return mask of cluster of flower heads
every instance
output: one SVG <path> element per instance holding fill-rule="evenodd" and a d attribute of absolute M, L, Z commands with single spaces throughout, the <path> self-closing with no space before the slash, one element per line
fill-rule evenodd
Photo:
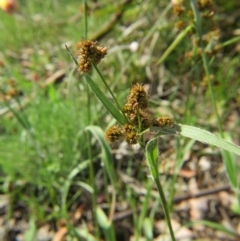
<path fill-rule="evenodd" d="M 113 126 L 106 130 L 105 137 L 108 142 L 112 143 L 118 140 L 123 137 L 128 144 L 136 144 L 141 136 L 141 132 L 152 126 L 166 127 L 167 126 L 171 127 L 174 123 L 171 117 L 161 117 L 157 119 L 152 118 L 147 111 L 149 100 L 148 102 L 149 97 L 147 93 L 142 84 L 136 83 L 138 84 L 133 85 L 130 92 L 127 101 L 122 110 L 128 121 L 128 123 L 121 126 L 116 126 L 118 125 Z"/>
<path fill-rule="evenodd" d="M 211 48 L 204 49 L 205 53 L 209 55 L 213 54 L 219 51 L 219 42 L 221 33 L 217 22 L 215 18 L 213 18 L 215 13 L 215 8 L 213 0 L 197 0 L 197 7 L 200 15 L 202 19 L 202 39 L 206 44 L 211 43 Z M 185 27 L 189 25 L 189 20 L 194 19 L 194 14 L 188 1 L 184 0 L 171 0 L 172 5 L 173 13 L 178 19 L 175 24 L 175 27 L 180 30 Z M 192 59 L 193 55 L 200 56 L 202 51 L 199 47 L 199 37 L 195 35 L 194 30 L 189 34 L 191 34 L 192 44 L 196 50 L 195 52 L 191 51 L 186 52 L 184 57 L 187 59 Z"/>
<path fill-rule="evenodd" d="M 87 40 L 82 40 L 76 44 L 76 53 L 78 65 L 78 70 L 82 73 L 88 73 L 91 69 L 93 64 L 99 64 L 102 59 L 106 56 L 107 52 L 107 47 L 103 47 L 98 45 L 97 41 Z"/>
<path fill-rule="evenodd" d="M 9 101 L 20 95 L 21 95 L 22 92 L 21 91 L 17 89 L 16 84 L 16 82 L 12 79 L 11 78 L 8 82 L 8 88 L 7 86 L 6 90 L 2 91 L 1 95 L 0 97 L 2 101 Z"/>

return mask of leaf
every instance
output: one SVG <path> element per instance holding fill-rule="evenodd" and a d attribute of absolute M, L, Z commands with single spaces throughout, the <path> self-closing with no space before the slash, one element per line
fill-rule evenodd
<path fill-rule="evenodd" d="M 150 128 L 150 131 L 157 131 L 160 133 L 156 136 L 164 135 L 163 134 L 175 135 L 179 134 L 186 137 L 205 143 L 221 148 L 230 152 L 232 152 L 238 155 L 240 155 L 240 146 L 238 146 L 233 143 L 227 141 L 222 138 L 217 136 L 212 133 L 202 129 L 192 126 L 180 124 L 177 124 L 172 127 L 157 127 L 155 126 Z"/>
<path fill-rule="evenodd" d="M 104 133 L 102 129 L 100 127 L 92 125 L 93 126 L 88 126 L 84 129 L 90 131 L 99 143 L 101 147 L 102 155 L 102 160 L 107 171 L 109 177 L 113 186 L 115 186 L 117 181 L 116 178 L 113 166 L 113 161 L 110 147 L 109 146 L 106 142 L 104 137 Z"/>
<path fill-rule="evenodd" d="M 89 86 L 95 94 L 100 101 L 113 117 L 122 125 L 126 123 L 126 120 L 123 114 L 118 110 L 116 106 L 112 104 L 112 103 L 100 89 L 94 82 L 90 77 L 91 76 L 86 75 L 85 77 Z"/>
<path fill-rule="evenodd" d="M 30 241 L 34 240 L 36 235 L 37 229 L 36 227 L 35 220 L 32 216 L 29 222 L 29 225 L 28 229 L 25 233 L 24 238 L 25 236 L 24 240 L 29 241 Z"/>
<path fill-rule="evenodd" d="M 234 153 L 231 153 L 224 150 L 221 150 L 221 152 L 223 160 L 226 170 L 227 175 L 230 182 L 233 188 L 238 189 L 238 172 L 236 156 Z M 231 140 L 230 136 L 226 133 L 224 133 L 224 137 L 228 140 Z"/>
<path fill-rule="evenodd" d="M 158 170 L 157 166 L 158 160 L 158 142 L 157 138 L 154 138 L 147 143 L 146 148 L 146 156 L 149 167 L 151 172 L 154 179 L 158 177 Z"/>
<path fill-rule="evenodd" d="M 62 187 L 61 192 L 62 194 L 61 199 L 62 207 L 65 211 L 66 209 L 67 197 L 72 181 L 76 175 L 82 171 L 86 168 L 88 167 L 90 161 L 89 160 L 85 160 L 78 164 L 69 174 L 63 186 Z"/>
<path fill-rule="evenodd" d="M 221 138 L 207 131 L 196 127 L 185 125 L 179 124 L 180 130 L 180 135 L 194 139 L 201 142 L 210 144 L 223 149 L 234 153 L 238 155 L 240 155 L 240 147 Z"/>
<path fill-rule="evenodd" d="M 204 220 L 199 220 L 197 221 L 193 221 L 186 224 L 183 226 L 191 227 L 195 225 L 196 224 L 201 224 L 212 228 L 223 232 L 230 235 L 237 237 L 239 235 L 236 232 L 229 229 L 224 226 L 224 225 L 210 221 Z"/>
<path fill-rule="evenodd" d="M 97 207 L 96 211 L 96 215 L 98 222 L 99 226 L 103 229 L 104 235 L 106 239 L 106 241 L 115 241 L 115 235 L 112 223 L 109 221 L 106 215 L 101 208 Z"/>
<path fill-rule="evenodd" d="M 143 229 L 145 236 L 147 239 L 148 240 L 153 240 L 153 231 L 154 229 L 152 224 L 152 220 L 150 218 L 146 217 L 143 222 Z"/>

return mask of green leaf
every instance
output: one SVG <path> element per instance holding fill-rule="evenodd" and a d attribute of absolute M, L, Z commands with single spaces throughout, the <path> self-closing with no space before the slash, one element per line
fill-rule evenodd
<path fill-rule="evenodd" d="M 29 241 L 31 241 L 35 239 L 36 234 L 37 230 L 35 222 L 35 218 L 31 217 L 30 221 L 29 222 L 29 226 L 26 232 L 25 231 L 24 240 Z"/>
<path fill-rule="evenodd" d="M 104 137 L 104 133 L 102 129 L 100 127 L 91 125 L 93 126 L 88 126 L 84 129 L 90 131 L 99 143 L 101 147 L 102 155 L 102 160 L 107 171 L 109 177 L 113 186 L 115 186 L 117 181 L 116 178 L 115 172 L 113 166 L 113 161 L 110 147 L 109 146 L 106 142 Z"/>
<path fill-rule="evenodd" d="M 238 172 L 236 156 L 234 153 L 228 152 L 224 150 L 221 150 L 221 152 L 223 160 L 226 170 L 227 175 L 229 180 L 231 184 L 234 189 L 238 189 Z M 229 141 L 231 140 L 230 136 L 226 133 L 224 133 L 224 137 Z"/>
<path fill-rule="evenodd" d="M 176 37 L 172 43 L 162 55 L 160 59 L 159 59 L 157 63 L 158 65 L 162 63 L 170 54 L 177 46 L 182 40 L 189 32 L 190 31 L 193 29 L 193 25 L 190 25 L 188 26 Z"/>
<path fill-rule="evenodd" d="M 78 164 L 69 174 L 63 186 L 62 185 L 61 194 L 62 192 L 61 200 L 62 204 L 61 205 L 63 210 L 61 211 L 66 211 L 67 196 L 71 185 L 73 180 L 75 176 L 86 168 L 88 167 L 90 161 L 89 160 L 85 160 Z"/>
<path fill-rule="evenodd" d="M 143 229 L 145 236 L 147 239 L 148 240 L 153 240 L 153 229 L 154 229 L 152 224 L 152 220 L 149 218 L 145 218 L 143 222 Z"/>
<path fill-rule="evenodd" d="M 194 139 L 201 142 L 210 144 L 223 149 L 234 153 L 238 155 L 240 155 L 240 147 L 221 138 L 205 130 L 191 126 L 179 124 L 180 129 L 179 131 L 180 135 Z"/>
<path fill-rule="evenodd" d="M 91 76 L 86 75 L 85 77 L 87 82 L 89 86 L 95 94 L 100 101 L 113 117 L 122 125 L 126 123 L 126 119 L 122 113 L 118 110 L 116 106 L 112 104 L 112 103 L 106 96 L 99 88 L 90 77 Z"/>
<path fill-rule="evenodd" d="M 96 211 L 96 214 L 99 225 L 102 229 L 106 230 L 110 228 L 111 224 L 108 219 L 106 215 L 101 208 L 98 207 Z"/>
<path fill-rule="evenodd" d="M 79 229 L 75 229 L 75 231 L 79 239 L 78 240 L 94 241 L 98 241 L 97 240 L 87 229 L 88 228 L 83 229 L 83 228 Z"/>
<path fill-rule="evenodd" d="M 202 129 L 192 126 L 180 124 L 177 124 L 172 127 L 157 127 L 155 126 L 150 128 L 150 131 L 157 131 L 159 132 L 157 136 L 159 136 L 165 134 L 171 135 L 173 134 L 175 135 L 179 134 L 185 137 L 186 137 L 205 143 L 221 148 L 230 152 L 232 152 L 238 155 L 240 155 L 240 146 L 235 145 L 235 144 L 225 140 L 222 138 L 217 136 L 212 133 Z"/>
<path fill-rule="evenodd" d="M 146 156 L 149 167 L 151 172 L 154 179 L 158 177 L 158 169 L 157 165 L 158 161 L 158 139 L 156 138 L 154 138 L 147 143 L 146 148 Z"/>
<path fill-rule="evenodd" d="M 236 232 L 229 229 L 224 226 L 224 225 L 210 221 L 204 220 L 199 220 L 197 221 L 193 221 L 186 224 L 183 226 L 191 227 L 195 225 L 196 224 L 201 224 L 212 228 L 223 232 L 227 234 L 228 234 L 232 235 L 236 237 L 239 235 Z"/>
<path fill-rule="evenodd" d="M 98 222 L 99 225 L 103 230 L 105 237 L 106 241 L 114 241 L 116 240 L 114 231 L 112 223 L 109 221 L 106 215 L 101 208 L 98 207 L 96 210 L 96 215 Z"/>

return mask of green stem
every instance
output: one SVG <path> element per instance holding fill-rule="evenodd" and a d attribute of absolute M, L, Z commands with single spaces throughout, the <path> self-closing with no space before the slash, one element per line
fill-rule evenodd
<path fill-rule="evenodd" d="M 121 107 L 115 97 L 113 93 L 106 82 L 99 69 L 98 69 L 97 65 L 93 64 L 94 67 L 98 73 L 102 80 L 104 84 L 108 90 L 115 102 L 119 110 L 121 111 L 122 108 Z"/>
<path fill-rule="evenodd" d="M 141 232 L 141 230 L 143 226 L 144 219 L 146 216 L 149 204 L 149 201 L 152 188 L 153 184 L 152 180 L 149 179 L 148 183 L 147 184 L 147 191 L 142 208 L 141 207 L 141 212 L 139 217 L 138 220 L 137 228 L 136 233 L 135 240 L 139 240 Z"/>
<path fill-rule="evenodd" d="M 85 30 L 84 34 L 84 38 L 87 39 L 88 37 L 88 25 L 87 10 L 87 0 L 84 0 L 84 32 Z"/>
<path fill-rule="evenodd" d="M 188 32 L 192 30 L 193 26 L 192 24 L 188 26 L 176 37 L 176 38 L 172 43 L 167 49 L 157 63 L 158 65 L 162 63 L 175 48 L 187 34 Z"/>
<path fill-rule="evenodd" d="M 167 223 L 172 241 L 175 241 L 175 238 L 173 230 L 170 219 L 167 203 L 165 198 L 163 190 L 161 184 L 159 180 L 158 167 L 158 159 L 159 155 L 158 150 L 158 137 L 155 137 L 147 143 L 146 149 L 146 155 L 150 170 L 153 178 L 156 184 L 161 201 Z"/>
<path fill-rule="evenodd" d="M 195 0 L 191 0 L 191 6 L 194 14 L 196 25 L 195 23 L 196 31 L 197 33 L 200 41 L 199 42 L 201 50 L 201 55 L 204 68 L 206 75 L 211 98 L 215 114 L 217 118 L 218 128 L 221 135 L 223 138 L 223 131 L 221 121 L 217 108 L 215 97 L 213 91 L 212 85 L 210 79 L 210 69 L 207 58 L 204 51 L 204 47 L 202 39 L 202 35 L 201 20 L 197 7 L 196 1 Z"/>
<path fill-rule="evenodd" d="M 89 132 L 87 132 L 86 135 L 87 139 L 88 147 L 87 146 L 88 157 L 90 161 L 89 169 L 90 181 L 91 185 L 93 189 L 92 198 L 92 211 L 93 219 L 95 223 L 96 232 L 96 236 L 100 239 L 100 232 L 96 214 L 97 206 L 97 192 L 95 182 L 94 167 L 94 163 L 92 155 L 91 142 L 91 136 Z M 90 90 L 88 85 L 86 85 L 87 93 L 87 125 L 90 125 L 91 123 L 91 99 Z M 83 5 L 84 3 L 84 38 L 87 39 L 88 37 L 88 25 L 87 6 L 87 0 L 84 0 Z M 85 83 L 87 82 L 87 81 L 84 75 Z M 75 62 L 76 64 L 76 59 Z"/>
<path fill-rule="evenodd" d="M 100 233 L 98 224 L 96 215 L 97 205 L 97 197 L 95 181 L 94 174 L 94 165 L 93 161 L 91 148 L 90 141 L 90 134 L 91 133 L 87 132 L 87 142 L 89 143 L 88 146 L 88 157 L 90 161 L 89 170 L 90 178 L 90 182 L 93 189 L 92 200 L 92 209 L 93 219 L 95 223 L 96 227 L 96 231 L 97 237 L 100 237 Z"/>
<path fill-rule="evenodd" d="M 108 90 L 117 106 L 117 107 L 121 112 L 124 116 L 127 124 L 128 123 L 129 123 L 128 119 L 126 118 L 125 113 L 124 114 L 120 105 L 115 97 L 113 93 L 106 82 L 100 71 L 97 66 L 98 65 L 93 64 L 94 67 L 98 73 L 102 80 L 104 84 Z"/>
<path fill-rule="evenodd" d="M 157 186 L 158 191 L 160 196 L 163 208 L 165 216 L 169 229 L 172 240 L 173 241 L 175 241 L 175 238 L 171 223 L 169 214 L 167 204 L 163 191 L 161 184 L 158 177 L 156 179 L 154 176 L 154 180 Z"/>

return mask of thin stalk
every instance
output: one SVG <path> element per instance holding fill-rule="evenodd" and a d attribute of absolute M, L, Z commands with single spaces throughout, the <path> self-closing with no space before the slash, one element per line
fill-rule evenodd
<path fill-rule="evenodd" d="M 84 38 L 87 39 L 88 37 L 88 25 L 87 10 L 87 0 L 84 0 Z"/>
<path fill-rule="evenodd" d="M 170 233 L 172 240 L 173 241 L 175 241 L 175 238 L 171 223 L 169 214 L 168 209 L 167 203 L 166 201 L 162 187 L 158 177 L 153 177 L 155 182 L 157 186 L 157 187 L 161 200 L 164 212 L 167 223 Z"/>
<path fill-rule="evenodd" d="M 162 56 L 157 63 L 159 66 L 168 56 L 175 48 L 187 34 L 187 33 L 191 31 L 193 27 L 192 23 L 191 25 L 187 26 L 175 39 L 172 43 L 163 54 Z"/>
<path fill-rule="evenodd" d="M 236 36 L 238 37 L 235 37 L 223 43 L 216 47 L 217 50 L 232 44 L 236 42 L 239 42 L 240 40 L 240 36 Z"/>
<path fill-rule="evenodd" d="M 96 214 L 97 206 L 97 195 L 95 181 L 94 168 L 94 164 L 92 155 L 91 142 L 91 137 L 89 132 L 87 132 L 86 135 L 87 143 L 88 143 L 87 147 L 88 157 L 90 161 L 89 169 L 90 181 L 91 185 L 93 189 L 92 198 L 92 211 L 93 219 L 95 223 L 96 233 L 97 238 L 100 239 L 100 232 Z M 91 123 L 91 99 L 90 90 L 87 84 L 86 84 L 87 94 L 87 125 L 90 125 Z M 88 37 L 88 26 L 87 7 L 87 0 L 84 0 L 83 5 L 84 3 L 84 38 L 87 39 Z M 85 77 L 84 75 L 85 83 L 88 83 Z"/>
<path fill-rule="evenodd" d="M 97 206 L 97 191 L 95 183 L 94 166 L 92 155 L 92 152 L 90 142 L 90 134 L 91 133 L 87 132 L 87 142 L 89 143 L 88 148 L 88 157 L 90 161 L 89 169 L 90 179 L 90 183 L 93 189 L 92 198 L 92 209 L 93 219 L 95 223 L 96 227 L 96 235 L 99 239 L 100 237 L 100 233 L 99 226 L 97 220 L 96 214 Z"/>
<path fill-rule="evenodd" d="M 175 238 L 173 230 L 170 219 L 168 207 L 164 194 L 159 178 L 158 169 L 158 159 L 159 155 L 158 150 L 158 137 L 155 137 L 147 143 L 145 150 L 148 163 L 154 182 L 155 181 L 161 201 L 164 212 L 165 217 L 169 230 L 172 241 L 175 241 Z"/>
<path fill-rule="evenodd" d="M 201 20 L 197 7 L 196 1 L 195 0 L 191 0 L 191 5 L 194 15 L 196 23 L 195 25 L 197 34 L 198 34 L 200 47 L 202 51 L 201 50 L 201 55 L 204 68 L 206 75 L 211 98 L 215 114 L 217 118 L 217 122 L 219 131 L 221 135 L 222 138 L 223 136 L 223 131 L 221 121 L 217 108 L 215 97 L 213 91 L 212 85 L 210 79 L 210 69 L 207 58 L 204 52 L 204 47 L 202 39 L 202 35 Z"/>
<path fill-rule="evenodd" d="M 149 181 L 147 185 L 147 192 L 145 196 L 144 202 L 141 210 L 142 210 L 139 217 L 137 227 L 137 232 L 135 236 L 135 239 L 136 241 L 139 240 L 141 232 L 141 230 L 143 226 L 143 222 L 146 215 L 148 209 L 149 201 L 150 196 L 153 184 L 152 180 L 149 179 Z"/>
<path fill-rule="evenodd" d="M 98 73 L 102 80 L 104 84 L 108 90 L 116 104 L 119 110 L 121 111 L 122 109 L 120 105 L 115 97 L 113 93 L 106 82 L 100 71 L 97 66 L 98 65 L 93 64 L 94 67 Z"/>

